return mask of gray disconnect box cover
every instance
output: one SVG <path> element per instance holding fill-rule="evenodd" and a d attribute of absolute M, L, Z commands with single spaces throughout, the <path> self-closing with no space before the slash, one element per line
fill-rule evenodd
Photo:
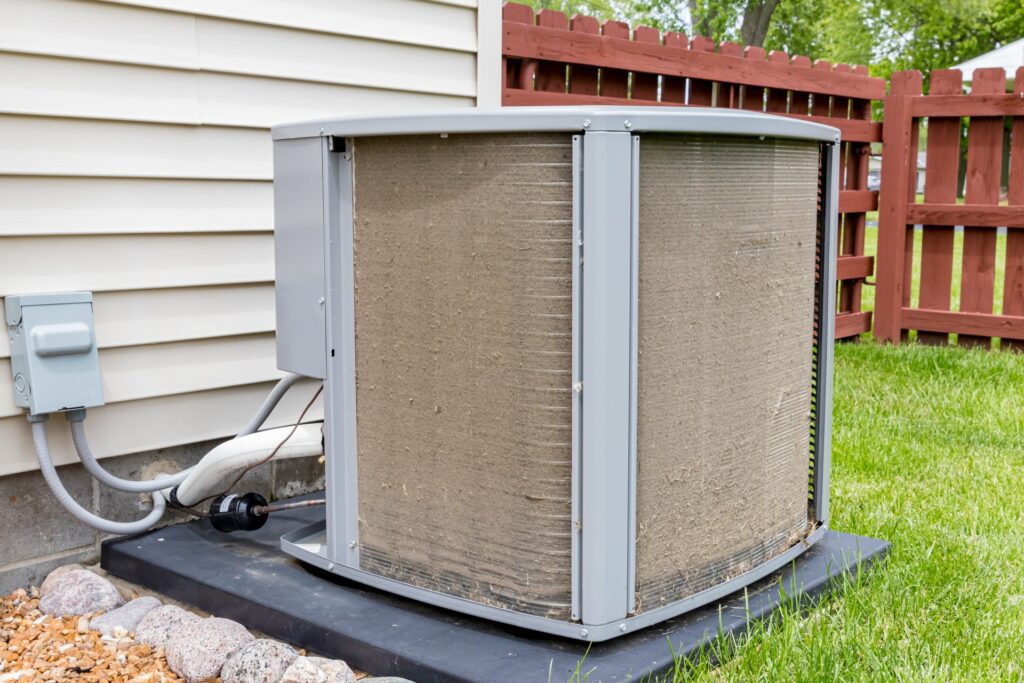
<path fill-rule="evenodd" d="M 104 405 L 92 313 L 92 295 L 89 291 L 7 296 L 5 300 L 6 319 L 11 347 L 11 361 L 16 404 L 34 415 Z"/>

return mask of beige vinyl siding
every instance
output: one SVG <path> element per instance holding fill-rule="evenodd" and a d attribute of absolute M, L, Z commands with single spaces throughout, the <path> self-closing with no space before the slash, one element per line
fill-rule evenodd
<path fill-rule="evenodd" d="M 136 1 L 0 0 L 0 255 L 0 297 L 14 292 L 92 290 L 106 406 L 89 411 L 88 427 L 98 455 L 105 457 L 230 435 L 246 422 L 280 373 L 274 363 L 272 156 L 269 127 L 276 123 L 343 114 L 474 106 L 478 91 L 478 13 L 474 0 L 340 0 L 260 1 L 140 0 Z M 0 476 L 36 468 L 28 428 L 12 397 L 8 341 L 0 340 Z M 312 394 L 313 384 L 298 385 L 271 420 L 282 424 L 295 417 Z M 72 461 L 63 420 L 56 419 L 50 429 L 59 463 Z"/>

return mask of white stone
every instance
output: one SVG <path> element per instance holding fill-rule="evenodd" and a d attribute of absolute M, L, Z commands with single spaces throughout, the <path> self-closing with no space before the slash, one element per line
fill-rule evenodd
<path fill-rule="evenodd" d="M 340 660 L 334 660 L 318 657 L 298 657 L 287 670 L 281 679 L 281 683 L 354 683 L 356 679 L 354 673 L 346 663 Z"/>
<path fill-rule="evenodd" d="M 199 683 L 219 675 L 223 666 L 229 657 L 255 638 L 239 623 L 223 618 L 211 617 L 192 624 L 186 624 L 177 629 L 168 642 L 166 648 L 166 659 L 171 669 L 189 683 Z"/>
<path fill-rule="evenodd" d="M 81 569 L 71 569 L 60 574 L 47 586 L 47 590 L 39 602 L 39 610 L 46 614 L 57 616 L 81 615 L 112 610 L 123 604 L 123 598 L 111 582 L 87 570 Z"/>
<path fill-rule="evenodd" d="M 230 656 L 221 669 L 221 676 L 223 683 L 276 683 L 281 680 L 289 666 L 299 657 L 298 653 L 287 645 L 273 640 L 259 639 L 251 642 Z"/>
<path fill-rule="evenodd" d="M 151 611 L 161 606 L 160 602 L 156 597 L 146 596 L 137 598 L 118 608 L 93 619 L 90 624 L 92 629 L 99 631 L 106 636 L 122 637 L 130 632 L 134 632 L 142 619 Z"/>
<path fill-rule="evenodd" d="M 138 623 L 135 630 L 136 641 L 150 645 L 154 648 L 166 646 L 171 638 L 180 628 L 193 625 L 202 618 L 173 605 L 162 605 L 148 612 Z"/>

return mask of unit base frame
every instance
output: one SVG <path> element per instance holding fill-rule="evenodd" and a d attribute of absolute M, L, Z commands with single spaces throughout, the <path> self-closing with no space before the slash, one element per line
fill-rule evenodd
<path fill-rule="evenodd" d="M 603 624 L 589 624 L 551 619 L 491 606 L 418 587 L 333 562 L 326 541 L 326 520 L 321 520 L 280 536 L 281 550 L 301 561 L 341 577 L 425 603 L 506 624 L 563 637 L 592 642 L 602 642 L 627 633 L 631 633 L 714 602 L 773 573 L 794 560 L 824 536 L 828 529 L 827 525 L 821 524 L 804 540 L 773 559 L 747 572 L 699 593 L 644 613 Z"/>

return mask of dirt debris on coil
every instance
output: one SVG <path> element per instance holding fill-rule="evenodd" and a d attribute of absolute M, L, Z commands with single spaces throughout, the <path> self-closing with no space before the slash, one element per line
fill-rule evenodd
<path fill-rule="evenodd" d="M 154 649 L 148 645 L 137 643 L 119 628 L 111 637 L 89 629 L 89 615 L 64 617 L 45 615 L 38 608 L 38 590 L 26 591 L 21 589 L 0 598 L 0 683 L 26 683 L 38 681 L 125 681 L 133 683 L 156 683 L 182 680 L 169 668 L 162 648 Z"/>

